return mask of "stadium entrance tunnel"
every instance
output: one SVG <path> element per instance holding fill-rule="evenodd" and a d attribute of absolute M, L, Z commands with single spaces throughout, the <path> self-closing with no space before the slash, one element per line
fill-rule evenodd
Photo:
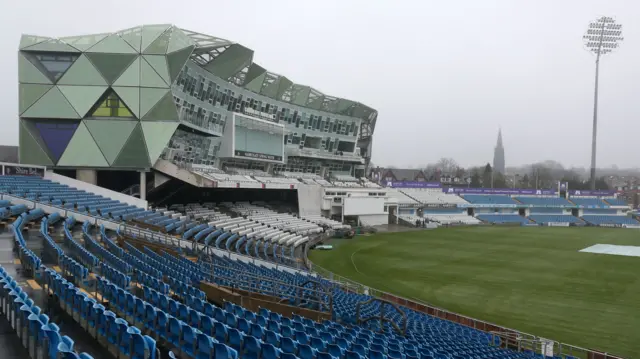
<path fill-rule="evenodd" d="M 170 206 L 174 204 L 202 203 L 209 202 L 217 203 L 224 202 L 235 202 L 244 201 L 253 202 L 257 201 L 268 202 L 279 202 L 287 205 L 297 211 L 298 205 L 298 198 L 296 190 L 286 189 L 268 189 L 224 188 L 207 188 L 197 187 L 182 181 L 175 179 L 171 179 L 162 185 L 147 192 L 147 200 L 155 206 Z"/>

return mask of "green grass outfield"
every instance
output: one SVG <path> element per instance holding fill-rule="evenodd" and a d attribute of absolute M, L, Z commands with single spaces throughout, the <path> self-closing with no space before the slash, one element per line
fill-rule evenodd
<path fill-rule="evenodd" d="M 454 312 L 533 334 L 571 344 L 632 358 L 640 358 L 640 257 L 631 257 L 583 253 L 577 251 L 595 244 L 640 245 L 640 231 L 628 229 L 536 227 L 504 227 L 493 226 L 446 228 L 414 232 L 386 233 L 334 241 L 334 251 L 312 251 L 309 256 L 313 262 L 338 274 L 372 287 L 412 299 L 418 299 Z"/>

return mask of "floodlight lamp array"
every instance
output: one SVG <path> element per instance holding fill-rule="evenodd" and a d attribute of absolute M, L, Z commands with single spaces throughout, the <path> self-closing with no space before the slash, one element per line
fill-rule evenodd
<path fill-rule="evenodd" d="M 583 38 L 586 49 L 598 55 L 603 55 L 611 52 L 619 47 L 619 42 L 623 41 L 621 24 L 616 24 L 614 19 L 610 17 L 601 17 L 590 23 L 587 31 Z"/>

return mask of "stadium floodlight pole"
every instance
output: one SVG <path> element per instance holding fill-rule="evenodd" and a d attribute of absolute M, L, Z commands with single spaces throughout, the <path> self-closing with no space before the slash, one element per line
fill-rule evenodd
<path fill-rule="evenodd" d="M 590 182 L 590 186 L 591 190 L 595 190 L 596 173 L 596 150 L 597 128 L 598 92 L 599 65 L 600 57 L 618 48 L 618 43 L 623 40 L 621 28 L 622 24 L 616 24 L 612 17 L 602 16 L 590 23 L 587 31 L 583 38 L 584 44 L 587 50 L 595 54 L 596 58 L 594 101 L 593 116 L 592 144 Z"/>

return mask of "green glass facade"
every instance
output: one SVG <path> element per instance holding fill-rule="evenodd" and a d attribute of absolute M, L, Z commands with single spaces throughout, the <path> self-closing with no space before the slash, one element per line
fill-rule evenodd
<path fill-rule="evenodd" d="M 375 110 L 356 102 L 327 96 L 307 86 L 295 84 L 285 77 L 273 74 L 253 62 L 253 51 L 239 44 L 169 25 L 145 25 L 112 33 L 56 38 L 22 35 L 19 51 L 19 137 L 21 162 L 63 168 L 79 168 L 147 169 L 160 158 L 189 163 L 213 164 L 229 112 L 243 112 L 240 105 L 220 111 L 219 103 L 228 103 L 230 99 L 242 104 L 242 93 L 253 93 L 250 105 L 255 110 L 275 114 L 271 120 L 289 125 L 294 112 L 309 112 L 309 131 L 320 129 L 320 122 L 310 122 L 321 115 L 344 127 L 330 137 L 356 143 L 362 148 L 369 148 L 377 114 Z M 208 78 L 218 89 L 191 89 L 185 93 L 186 66 L 204 70 L 203 83 Z M 214 91 L 217 102 L 193 100 L 202 110 L 185 109 L 184 97 L 193 95 L 195 90 L 196 94 Z"/>

